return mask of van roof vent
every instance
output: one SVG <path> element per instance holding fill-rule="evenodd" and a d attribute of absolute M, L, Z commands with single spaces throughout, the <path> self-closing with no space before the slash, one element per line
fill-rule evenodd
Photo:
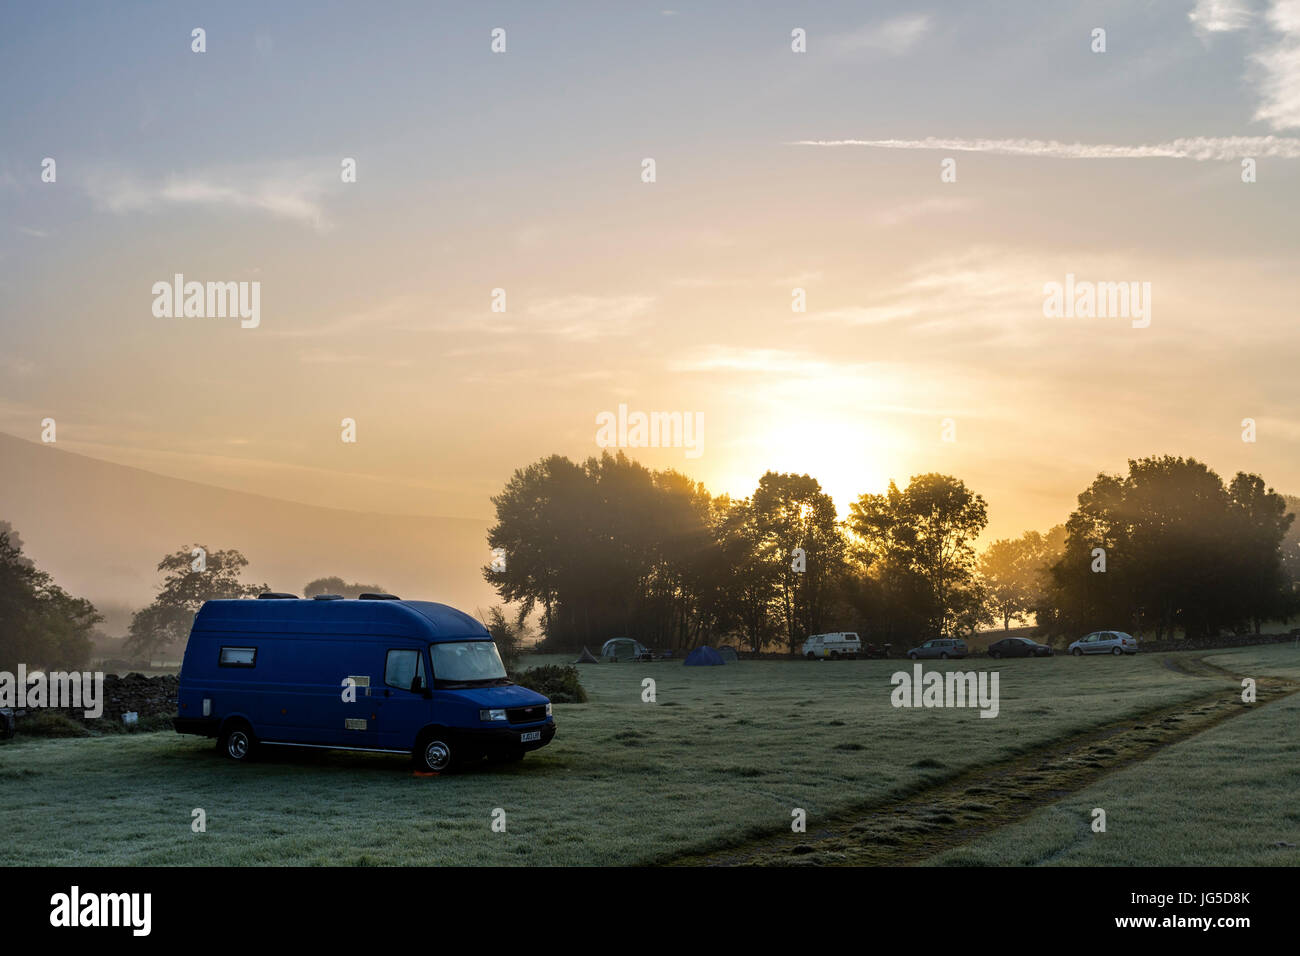
<path fill-rule="evenodd" d="M 395 595 L 384 593 L 373 593 L 367 592 L 359 595 L 359 600 L 401 600 Z"/>
<path fill-rule="evenodd" d="M 258 600 L 278 600 L 291 599 L 295 600 L 299 597 L 295 594 L 281 592 L 264 592 L 258 595 Z"/>
<path fill-rule="evenodd" d="M 317 601 L 326 601 L 343 600 L 342 595 L 328 594 L 319 594 L 313 596 L 313 599 Z"/>

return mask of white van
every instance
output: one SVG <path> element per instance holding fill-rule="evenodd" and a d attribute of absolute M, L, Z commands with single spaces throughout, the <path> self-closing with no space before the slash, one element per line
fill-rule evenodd
<path fill-rule="evenodd" d="M 861 652 L 862 642 L 856 632 L 836 632 L 809 636 L 803 645 L 802 654 L 808 660 L 825 659 L 855 658 Z"/>

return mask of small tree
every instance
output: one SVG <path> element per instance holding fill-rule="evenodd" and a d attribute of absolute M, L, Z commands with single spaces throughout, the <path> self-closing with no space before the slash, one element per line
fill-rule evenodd
<path fill-rule="evenodd" d="M 523 622 L 523 613 L 513 622 L 507 619 L 501 607 L 497 605 L 489 609 L 488 619 L 485 624 L 496 644 L 504 665 L 508 673 L 516 669 L 523 652 L 527 629 Z"/>
<path fill-rule="evenodd" d="M 1050 565 L 1059 558 L 1064 546 L 1065 526 L 1056 526 L 1045 535 L 1030 530 L 1017 539 L 1001 539 L 992 543 L 979 558 L 979 574 L 984 587 L 989 615 L 1002 622 L 1005 630 L 1009 630 L 1010 620 L 1035 611 L 1043 603 Z"/>
<path fill-rule="evenodd" d="M 166 574 L 159 594 L 151 604 L 133 616 L 125 646 L 126 652 L 147 656 L 176 644 L 183 645 L 188 635 L 194 616 L 205 601 L 251 597 L 270 589 L 267 584 L 243 584 L 239 578 L 248 561 L 238 550 L 211 551 L 199 545 L 183 548 L 164 557 L 156 568 Z M 202 563 L 194 555 L 196 550 L 203 553 Z"/>
<path fill-rule="evenodd" d="M 336 594 L 345 598 L 354 599 L 365 593 L 387 593 L 385 589 L 377 585 L 372 585 L 346 582 L 340 576 L 328 576 L 315 579 L 304 586 L 303 595 L 308 598 L 323 594 Z"/>

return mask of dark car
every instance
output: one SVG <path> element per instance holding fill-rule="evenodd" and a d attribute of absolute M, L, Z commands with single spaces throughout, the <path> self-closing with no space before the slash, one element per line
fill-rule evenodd
<path fill-rule="evenodd" d="M 1050 647 L 1022 637 L 1011 637 L 995 642 L 988 647 L 989 656 L 996 659 L 1001 658 L 1024 657 L 1041 657 L 1052 656 L 1053 652 Z"/>

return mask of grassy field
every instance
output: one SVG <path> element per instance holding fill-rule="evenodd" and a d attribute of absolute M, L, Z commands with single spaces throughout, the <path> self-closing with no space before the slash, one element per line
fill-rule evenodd
<path fill-rule="evenodd" d="M 1118 773 L 1019 822 L 938 857 L 935 863 L 961 865 L 1300 865 L 1300 734 L 1300 695 L 1293 695 L 1169 748 L 1144 763 Z M 1259 673 L 1300 678 L 1300 654 L 1292 644 L 1246 649 L 1206 657 L 1208 661 L 1247 676 Z M 1090 826 L 1092 809 L 1099 807 L 1107 811 L 1107 832 L 1093 833 Z"/>
<path fill-rule="evenodd" d="M 0 864 L 301 864 L 606 864 L 654 862 L 788 828 L 792 808 L 807 809 L 810 829 L 819 817 L 894 799 L 961 772 L 1162 705 L 1192 699 L 1235 684 L 1219 676 L 1195 676 L 1164 667 L 1163 656 L 1000 661 L 1001 713 L 996 719 L 980 719 L 976 710 L 893 709 L 889 675 L 910 665 L 900 661 L 744 662 L 719 668 L 687 668 L 675 663 L 598 665 L 581 668 L 590 703 L 556 706 L 557 739 L 519 764 L 439 777 L 415 777 L 401 758 L 365 754 L 277 751 L 248 766 L 235 765 L 215 754 L 210 741 L 167 733 L 61 740 L 18 739 L 0 747 Z M 1222 655 L 1225 667 L 1298 668 L 1300 653 L 1288 644 Z M 927 663 L 929 670 L 985 668 L 991 661 Z M 656 679 L 657 703 L 641 702 L 644 677 Z M 206 810 L 207 833 L 190 832 L 194 808 Z M 1167 772 L 1169 788 L 1194 771 L 1175 764 Z M 492 832 L 493 810 L 506 812 L 506 833 Z"/>

